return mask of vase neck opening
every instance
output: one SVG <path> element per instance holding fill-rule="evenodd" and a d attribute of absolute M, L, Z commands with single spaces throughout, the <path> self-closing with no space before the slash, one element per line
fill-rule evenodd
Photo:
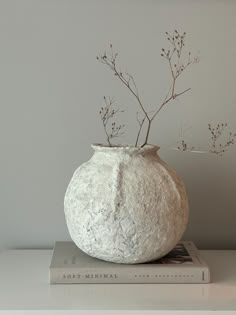
<path fill-rule="evenodd" d="M 145 145 L 144 147 L 138 146 L 126 145 L 122 145 L 112 146 L 100 144 L 92 144 L 91 146 L 94 150 L 95 152 L 106 153 L 118 153 L 123 154 L 135 154 L 133 155 L 140 154 L 151 154 L 156 155 L 158 150 L 160 149 L 160 147 L 155 145 Z"/>

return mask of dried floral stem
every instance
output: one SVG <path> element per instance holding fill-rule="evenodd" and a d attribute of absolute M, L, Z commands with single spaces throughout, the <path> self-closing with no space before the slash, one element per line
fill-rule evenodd
<path fill-rule="evenodd" d="M 152 122 L 166 104 L 180 96 L 188 91 L 192 88 L 188 88 L 181 92 L 177 93 L 175 92 L 176 82 L 178 78 L 188 66 L 199 61 L 197 58 L 192 59 L 190 58 L 191 54 L 189 51 L 188 56 L 188 60 L 184 65 L 181 59 L 183 51 L 183 47 L 185 46 L 185 39 L 186 33 L 184 32 L 181 36 L 176 29 L 171 37 L 167 31 L 166 33 L 168 41 L 170 41 L 171 45 L 171 49 L 166 49 L 162 48 L 161 56 L 167 59 L 171 74 L 172 78 L 172 82 L 169 90 L 163 102 L 154 114 L 151 119 Z M 171 91 L 171 95 L 169 96 L 170 91 Z"/>
<path fill-rule="evenodd" d="M 105 106 L 101 108 L 99 112 L 100 114 L 104 129 L 109 146 L 112 146 L 111 139 L 118 137 L 123 134 L 123 131 L 124 125 L 119 125 L 117 126 L 115 122 L 112 122 L 111 124 L 110 131 L 108 131 L 108 124 L 111 118 L 113 118 L 117 113 L 122 112 L 124 112 L 118 109 L 115 110 L 113 107 L 114 103 L 114 100 L 110 98 L 108 98 L 104 96 L 104 100 Z"/>
<path fill-rule="evenodd" d="M 151 126 L 153 121 L 165 105 L 190 90 L 190 88 L 178 93 L 175 92 L 176 84 L 177 80 L 186 68 L 190 65 L 199 61 L 197 58 L 191 59 L 191 54 L 189 51 L 187 61 L 183 63 L 183 52 L 185 44 L 185 39 L 186 33 L 184 32 L 181 36 L 177 30 L 175 30 L 172 36 L 166 31 L 167 39 L 170 43 L 170 49 L 166 49 L 162 48 L 161 56 L 167 59 L 171 73 L 172 81 L 168 92 L 164 100 L 151 117 L 146 110 L 144 105 L 140 98 L 136 84 L 134 78 L 131 74 L 127 73 L 123 74 L 123 72 L 118 70 L 116 61 L 118 54 L 113 52 L 113 48 L 110 44 L 110 50 L 109 54 L 105 53 L 98 57 L 97 56 L 97 60 L 109 67 L 114 74 L 128 89 L 137 101 L 144 115 L 144 121 L 139 126 L 138 134 L 136 139 L 135 146 L 138 146 L 138 142 L 143 125 L 145 120 L 147 120 L 147 129 L 145 138 L 144 142 L 141 147 L 145 146 L 148 142 Z"/>
<path fill-rule="evenodd" d="M 100 61 L 100 62 L 106 65 L 113 71 L 115 76 L 117 76 L 122 83 L 126 86 L 136 99 L 138 102 L 146 118 L 149 118 L 147 113 L 143 105 L 139 96 L 136 84 L 134 78 L 131 74 L 127 73 L 126 74 L 126 78 L 125 75 L 120 71 L 118 71 L 116 63 L 116 61 L 118 54 L 113 52 L 113 49 L 111 44 L 110 46 L 110 50 L 111 48 L 110 55 L 107 55 L 106 52 L 101 56 L 96 59 Z M 133 89 L 130 83 L 131 82 L 132 82 L 135 89 Z"/>
<path fill-rule="evenodd" d="M 209 130 L 211 135 L 212 145 L 210 151 L 212 153 L 213 153 L 221 155 L 232 145 L 235 143 L 236 135 L 236 133 L 233 134 L 231 131 L 229 132 L 228 133 L 227 141 L 222 143 L 223 142 L 219 143 L 220 138 L 222 138 L 222 136 L 225 132 L 228 127 L 228 124 L 226 123 L 220 123 L 222 124 L 217 124 L 216 127 L 212 127 L 212 125 L 210 124 L 208 124 L 208 130 Z"/>
<path fill-rule="evenodd" d="M 208 129 L 210 132 L 211 137 L 211 142 L 212 142 L 209 149 L 207 150 L 198 150 L 197 151 L 195 147 L 190 147 L 186 142 L 186 141 L 182 139 L 179 144 L 177 148 L 170 148 L 176 150 L 186 151 L 194 153 L 211 153 L 222 156 L 228 149 L 229 147 L 235 143 L 236 135 L 236 133 L 232 133 L 231 131 L 228 131 L 228 134 L 224 134 L 227 132 L 228 124 L 226 123 L 219 123 L 221 124 L 217 124 L 214 128 L 211 124 L 208 124 Z M 226 135 L 227 140 L 219 143 L 220 139 L 224 139 L 225 137 Z"/>

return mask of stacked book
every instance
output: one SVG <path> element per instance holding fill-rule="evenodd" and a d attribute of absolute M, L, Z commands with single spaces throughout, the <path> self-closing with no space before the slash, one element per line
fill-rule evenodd
<path fill-rule="evenodd" d="M 210 279 L 210 274 L 209 269 L 193 242 L 185 241 L 178 244 L 171 252 L 161 259 L 147 263 L 130 265 L 113 263 L 100 260 L 89 256 L 83 252 L 72 242 L 56 242 L 53 253 L 50 269 L 50 284 L 95 283 L 209 283 Z"/>

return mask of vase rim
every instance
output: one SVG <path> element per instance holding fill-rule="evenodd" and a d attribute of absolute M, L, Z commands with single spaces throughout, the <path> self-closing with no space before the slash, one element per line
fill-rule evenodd
<path fill-rule="evenodd" d="M 95 150 L 93 151 L 106 152 L 128 152 L 137 153 L 150 152 L 154 152 L 156 153 L 160 148 L 159 146 L 155 145 L 148 144 L 143 147 L 142 146 L 126 145 L 118 145 L 112 146 L 96 143 L 95 144 L 91 144 L 91 147 Z"/>

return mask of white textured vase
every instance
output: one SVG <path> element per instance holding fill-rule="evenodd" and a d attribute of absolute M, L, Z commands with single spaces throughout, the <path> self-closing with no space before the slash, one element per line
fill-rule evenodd
<path fill-rule="evenodd" d="M 157 153 L 159 147 L 147 146 L 143 148 L 129 147 L 108 147 L 97 145 L 92 145 L 95 152 L 91 159 L 76 170 L 68 186 L 65 197 L 65 215 L 69 232 L 73 241 L 81 250 L 90 255 L 97 258 L 118 263 L 141 263 L 151 261 L 163 256 L 171 250 L 181 238 L 188 222 L 188 202 L 186 192 L 183 183 L 174 170 L 161 160 Z"/>

